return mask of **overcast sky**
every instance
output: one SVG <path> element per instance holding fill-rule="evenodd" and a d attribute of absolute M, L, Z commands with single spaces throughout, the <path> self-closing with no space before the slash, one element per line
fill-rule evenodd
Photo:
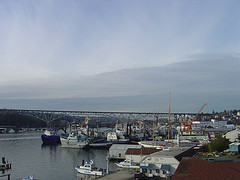
<path fill-rule="evenodd" d="M 81 0 L 44 0 L 40 1 L 24 0 L 0 0 L 0 108 L 52 109 L 63 110 L 136 111 L 148 111 L 167 112 L 168 104 L 168 93 L 171 92 L 172 110 L 176 112 L 197 112 L 209 97 L 211 99 L 205 111 L 221 111 L 225 109 L 240 109 L 240 1 L 236 0 L 203 0 L 199 1 L 181 0 L 166 1 L 162 0 L 100 0 L 85 1 Z"/>

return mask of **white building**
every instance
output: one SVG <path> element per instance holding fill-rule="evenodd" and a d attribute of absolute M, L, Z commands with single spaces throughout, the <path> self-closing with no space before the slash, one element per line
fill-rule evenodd
<path fill-rule="evenodd" d="M 158 176 L 164 178 L 170 177 L 173 175 L 177 168 L 183 156 L 184 157 L 189 157 L 194 156 L 195 152 L 192 148 L 186 147 L 171 147 L 171 148 L 163 150 L 159 149 L 149 148 L 144 148 L 136 150 L 129 149 L 126 153 L 126 158 L 128 159 L 132 159 L 133 161 L 136 165 L 140 165 L 141 172 L 146 173 L 148 177 Z"/>
<path fill-rule="evenodd" d="M 145 147 L 138 149 L 134 148 L 130 148 L 126 151 L 125 156 L 126 154 L 126 159 L 131 159 L 133 163 L 140 165 L 140 162 L 145 158 L 154 153 L 161 151 L 163 149 L 149 148 L 143 148 Z"/>
<path fill-rule="evenodd" d="M 222 136 L 225 137 L 230 140 L 230 142 L 240 141 L 238 140 L 240 139 L 238 139 L 240 135 L 240 127 L 238 126 L 237 125 L 236 129 L 226 133 L 226 134 Z"/>
<path fill-rule="evenodd" d="M 126 158 L 125 154 L 129 147 L 130 148 L 141 149 L 142 146 L 141 145 L 127 144 L 114 144 L 110 147 L 109 152 L 109 159 L 126 159 Z"/>
<path fill-rule="evenodd" d="M 213 128 L 217 129 L 220 128 L 224 128 L 228 127 L 225 125 L 227 125 L 227 121 L 218 121 L 214 119 L 210 120 L 212 121 L 193 121 L 192 123 L 192 127 L 191 125 L 192 130 L 202 130 L 210 127 Z"/>
<path fill-rule="evenodd" d="M 147 175 L 148 177 L 159 176 L 163 178 L 171 177 L 175 172 L 183 156 L 184 157 L 190 157 L 194 155 L 196 153 L 195 152 L 192 148 L 186 147 L 175 147 L 171 148 L 154 153 L 147 157 L 140 163 L 140 168 L 141 166 L 143 171 L 147 171 Z"/>

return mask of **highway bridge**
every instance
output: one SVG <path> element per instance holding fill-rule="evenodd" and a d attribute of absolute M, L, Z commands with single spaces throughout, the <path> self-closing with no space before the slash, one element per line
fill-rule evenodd
<path fill-rule="evenodd" d="M 169 113 L 161 113 L 155 112 L 157 113 L 151 112 L 133 112 L 103 111 L 74 111 L 46 110 L 34 110 L 14 109 L 0 109 L 0 114 L 3 113 L 15 113 L 33 117 L 44 121 L 48 123 L 52 123 L 51 122 L 59 119 L 63 119 L 66 117 L 112 117 L 117 118 L 120 120 L 127 120 L 131 121 L 140 120 L 153 120 L 154 116 L 160 120 L 166 119 L 169 117 Z M 180 117 L 181 117 L 185 115 L 189 115 L 193 116 L 197 114 L 195 113 L 171 113 L 171 120 L 177 120 L 179 116 Z"/>

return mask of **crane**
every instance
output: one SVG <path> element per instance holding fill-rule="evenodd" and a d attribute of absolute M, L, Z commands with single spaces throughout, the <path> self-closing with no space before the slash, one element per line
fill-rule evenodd
<path fill-rule="evenodd" d="M 81 128 L 86 124 L 88 124 L 89 118 L 87 116 L 83 122 L 82 121 Z"/>
<path fill-rule="evenodd" d="M 183 130 L 191 130 L 191 127 L 192 123 L 197 117 L 201 112 L 203 109 L 208 103 L 210 99 L 208 99 L 198 112 L 191 121 L 185 122 L 186 123 L 181 123 L 181 126 L 183 126 Z"/>

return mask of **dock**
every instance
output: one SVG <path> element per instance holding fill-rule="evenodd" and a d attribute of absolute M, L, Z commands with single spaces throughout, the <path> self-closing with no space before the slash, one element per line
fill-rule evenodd
<path fill-rule="evenodd" d="M 2 163 L 0 165 L 0 171 L 4 171 L 10 169 L 11 169 L 11 163 L 9 163 L 5 161 L 5 157 L 2 157 Z"/>
<path fill-rule="evenodd" d="M 118 171 L 111 173 L 97 179 L 106 180 L 128 180 L 133 178 L 135 173 L 135 171 L 134 170 L 124 169 L 119 169 Z"/>

